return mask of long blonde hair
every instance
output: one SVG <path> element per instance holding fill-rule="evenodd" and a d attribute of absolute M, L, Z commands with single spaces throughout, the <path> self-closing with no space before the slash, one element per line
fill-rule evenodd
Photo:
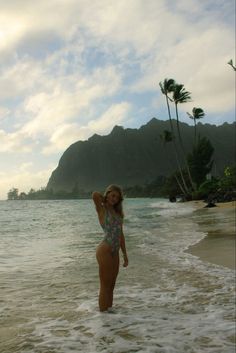
<path fill-rule="evenodd" d="M 115 210 L 123 219 L 124 217 L 122 202 L 124 198 L 123 196 L 123 192 L 120 186 L 114 184 L 110 184 L 106 189 L 104 195 L 104 201 L 106 202 L 107 197 L 110 192 L 115 191 L 119 193 L 120 197 L 120 198 L 117 204 L 113 206 Z"/>

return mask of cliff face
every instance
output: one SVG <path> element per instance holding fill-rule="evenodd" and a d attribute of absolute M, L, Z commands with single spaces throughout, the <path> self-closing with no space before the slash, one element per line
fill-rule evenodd
<path fill-rule="evenodd" d="M 164 130 L 169 130 L 169 121 L 162 121 L 154 118 L 149 122 L 138 129 L 125 129 L 119 126 L 115 126 L 110 134 L 105 136 L 94 135 L 86 141 L 79 141 L 73 144 L 63 153 L 58 166 L 53 172 L 48 183 L 47 188 L 57 191 L 62 190 L 71 191 L 75 186 L 86 191 L 97 189 L 102 189 L 109 184 L 114 183 L 124 186 L 130 186 L 138 184 L 143 184 L 151 181 L 160 175 L 166 175 L 174 171 L 176 166 L 171 144 L 168 144 L 164 147 L 160 137 Z M 224 124 L 220 126 L 199 123 L 197 132 L 201 135 L 209 138 L 215 150 L 214 155 L 214 161 L 215 161 L 213 173 L 220 174 L 225 166 L 235 163 L 235 124 Z M 194 128 L 181 122 L 181 129 L 186 152 L 191 151 L 194 137 Z"/>

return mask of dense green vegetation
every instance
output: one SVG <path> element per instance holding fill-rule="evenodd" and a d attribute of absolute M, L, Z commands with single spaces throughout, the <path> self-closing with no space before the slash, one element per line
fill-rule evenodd
<path fill-rule="evenodd" d="M 230 201 L 235 199 L 236 181 L 236 166 L 225 167 L 224 175 L 220 178 L 212 177 L 211 180 L 204 180 L 199 186 L 197 192 L 193 193 L 192 198 L 195 199 L 206 199 L 210 196 L 214 201 Z M 180 191 L 178 184 L 175 177 L 175 173 L 169 176 L 170 177 L 160 176 L 153 181 L 144 185 L 135 185 L 131 187 L 124 187 L 124 196 L 130 198 L 141 197 L 163 197 L 171 199 L 177 197 L 183 197 L 183 195 Z M 49 200 L 72 199 L 82 199 L 91 198 L 92 191 L 84 191 L 74 187 L 71 192 L 63 191 L 54 192 L 46 188 L 42 188 L 38 190 L 31 189 L 28 193 L 21 192 L 16 188 L 12 188 L 8 193 L 8 200 L 42 200 L 46 199 Z"/>
<path fill-rule="evenodd" d="M 190 92 L 185 90 L 184 85 L 176 83 L 174 79 L 166 79 L 159 84 L 162 92 L 166 99 L 167 109 L 170 126 L 170 131 L 165 130 L 161 137 L 164 144 L 171 143 L 174 152 L 177 168 L 167 179 L 163 191 L 169 194 L 171 199 L 182 193 L 184 199 L 188 200 L 204 198 L 210 201 L 228 201 L 236 199 L 236 174 L 235 167 L 225 167 L 223 177 L 216 176 L 212 176 L 211 172 L 213 164 L 214 148 L 209 138 L 198 133 L 197 135 L 197 121 L 205 116 L 204 109 L 193 107 L 192 114 L 187 113 L 190 118 L 194 120 L 194 140 L 191 152 L 185 146 L 179 122 L 178 104 L 186 103 L 191 100 Z M 171 104 L 175 106 L 175 110 L 177 133 L 177 138 L 174 128 L 174 124 L 171 113 Z M 183 167 L 180 162 L 181 157 L 184 162 Z M 232 62 L 228 63 L 234 68 Z M 177 145 L 177 139 L 179 143 Z"/>
<path fill-rule="evenodd" d="M 179 84 L 173 79 L 165 79 L 164 81 L 159 83 L 161 91 L 165 97 L 170 126 L 170 131 L 165 130 L 162 138 L 164 144 L 169 143 L 171 144 L 174 152 L 177 169 L 172 176 L 173 176 L 177 183 L 179 192 L 183 194 L 186 199 L 192 199 L 193 195 L 196 194 L 199 185 L 205 180 L 206 176 L 211 170 L 213 163 L 212 157 L 214 149 L 209 139 L 205 137 L 197 136 L 197 126 L 196 121 L 205 116 L 203 109 L 194 107 L 192 110 L 192 114 L 187 113 L 190 118 L 194 120 L 194 140 L 191 152 L 185 153 L 187 151 L 182 134 L 178 109 L 178 105 L 191 101 L 191 94 L 185 88 L 183 84 Z M 171 107 L 172 103 L 174 106 L 176 120 L 175 123 L 173 120 L 171 111 L 172 111 Z M 174 126 L 176 121 L 177 134 L 175 133 Z M 179 162 L 183 159 L 183 165 Z M 172 193 L 172 187 L 170 191 Z"/>
<path fill-rule="evenodd" d="M 202 199 L 207 198 L 220 202 L 227 201 L 236 200 L 236 165 L 232 166 L 229 166 L 225 168 L 224 175 L 220 178 L 216 178 L 214 177 L 210 180 L 206 180 L 199 186 L 198 193 L 197 197 Z"/>
<path fill-rule="evenodd" d="M 41 188 L 38 190 L 31 189 L 28 193 L 22 192 L 18 192 L 20 191 L 16 188 L 12 188 L 8 193 L 8 200 L 46 200 L 44 199 L 50 200 L 71 199 L 77 199 L 90 198 L 91 196 L 91 192 L 86 192 L 77 188 L 78 187 L 74 187 L 71 191 L 72 192 L 69 192 L 62 190 L 55 192 L 51 189 L 45 188 Z"/>

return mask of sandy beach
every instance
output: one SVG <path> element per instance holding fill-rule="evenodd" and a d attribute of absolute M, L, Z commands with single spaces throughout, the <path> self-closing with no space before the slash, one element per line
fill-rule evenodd
<path fill-rule="evenodd" d="M 199 243 L 189 247 L 187 251 L 193 255 L 198 257 L 202 260 L 208 262 L 227 267 L 231 269 L 235 269 L 235 247 L 236 243 L 235 224 L 235 202 L 217 203 L 215 208 L 203 208 L 207 205 L 202 201 L 191 201 L 190 203 L 196 207 L 197 221 L 201 230 L 207 234 Z"/>

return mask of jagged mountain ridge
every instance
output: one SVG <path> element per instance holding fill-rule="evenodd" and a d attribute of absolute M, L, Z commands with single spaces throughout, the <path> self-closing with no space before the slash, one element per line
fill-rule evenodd
<path fill-rule="evenodd" d="M 115 126 L 109 135 L 103 136 L 95 134 L 86 141 L 79 141 L 74 143 L 63 153 L 58 166 L 53 172 L 48 182 L 47 188 L 56 191 L 62 190 L 71 191 L 75 186 L 86 191 L 97 189 L 102 189 L 112 183 L 120 184 L 124 187 L 147 183 L 153 180 L 160 175 L 168 175 L 176 169 L 174 155 L 171 144 L 167 144 L 165 148 L 160 137 L 164 130 L 170 130 L 169 121 L 164 121 L 154 118 L 138 129 L 124 128 L 120 126 Z M 227 165 L 235 164 L 235 123 L 231 124 L 225 123 L 220 126 L 198 123 L 197 128 L 198 133 L 209 138 L 215 150 L 214 155 L 214 161 L 213 174 L 219 175 L 223 173 L 223 168 Z M 181 129 L 186 151 L 190 152 L 192 148 L 194 137 L 194 127 L 184 123 L 180 123 Z"/>

